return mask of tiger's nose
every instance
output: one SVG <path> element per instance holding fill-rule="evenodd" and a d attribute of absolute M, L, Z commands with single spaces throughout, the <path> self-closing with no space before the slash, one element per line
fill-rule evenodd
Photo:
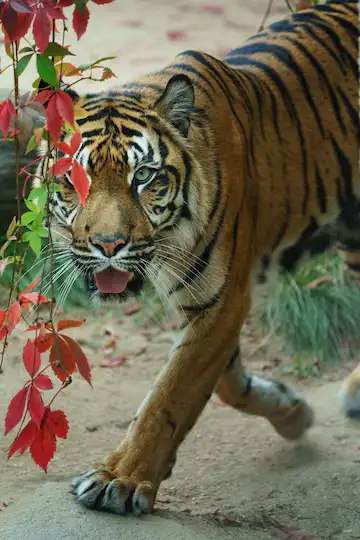
<path fill-rule="evenodd" d="M 121 236 L 111 236 L 93 235 L 89 237 L 89 242 L 95 247 L 101 251 L 105 256 L 110 257 L 114 256 L 123 248 L 126 243 L 125 237 Z"/>

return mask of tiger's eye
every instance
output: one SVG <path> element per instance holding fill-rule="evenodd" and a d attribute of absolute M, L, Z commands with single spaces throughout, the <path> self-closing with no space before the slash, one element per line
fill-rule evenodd
<path fill-rule="evenodd" d="M 150 180 L 154 173 L 154 170 L 148 167 L 142 167 L 136 171 L 134 175 L 136 182 L 140 183 L 144 183 Z"/>

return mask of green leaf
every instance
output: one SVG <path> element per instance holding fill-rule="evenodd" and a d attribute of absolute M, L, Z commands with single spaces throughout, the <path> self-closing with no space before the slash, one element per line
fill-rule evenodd
<path fill-rule="evenodd" d="M 57 79 L 57 75 L 52 61 L 48 57 L 43 55 L 37 54 L 36 57 L 37 70 L 41 78 L 50 85 L 55 88 L 59 88 L 59 84 Z"/>
<path fill-rule="evenodd" d="M 31 211 L 37 213 L 38 211 L 38 209 L 36 205 L 31 201 L 27 199 L 24 199 L 26 207 Z"/>
<path fill-rule="evenodd" d="M 29 241 L 31 237 L 32 231 L 27 231 L 22 234 L 22 240 L 23 242 L 27 242 Z"/>
<path fill-rule="evenodd" d="M 68 55 L 75 56 L 75 54 L 66 49 L 66 48 L 55 42 L 50 42 L 46 48 L 43 54 L 45 56 L 59 56 L 63 57 Z"/>
<path fill-rule="evenodd" d="M 36 253 L 34 254 L 39 255 L 41 251 L 41 246 L 42 244 L 40 236 L 37 233 L 33 232 L 32 234 L 31 232 L 31 237 L 29 238 L 29 242 L 31 249 Z"/>
<path fill-rule="evenodd" d="M 86 6 L 89 0 L 74 0 L 74 4 L 75 4 L 77 9 L 83 14 Z"/>
<path fill-rule="evenodd" d="M 51 184 L 50 182 L 49 189 L 50 193 L 60 192 L 63 191 L 63 186 L 55 183 L 56 182 L 52 182 Z"/>
<path fill-rule="evenodd" d="M 34 49 L 30 47 L 22 47 L 24 48 L 20 49 L 19 54 L 27 53 L 32 52 L 34 52 Z"/>
<path fill-rule="evenodd" d="M 44 129 L 43 134 L 43 140 L 47 142 L 51 142 L 50 134 L 49 134 L 48 130 Z"/>
<path fill-rule="evenodd" d="M 33 231 L 28 231 L 23 234 L 22 237 L 23 242 L 29 242 L 31 248 L 37 255 L 40 253 L 41 249 L 41 239 L 38 233 Z"/>
<path fill-rule="evenodd" d="M 37 231 L 40 228 L 42 228 L 42 224 L 43 218 L 44 217 L 42 212 L 41 212 L 37 214 L 33 222 L 33 223 L 32 227 L 31 227 L 33 231 Z"/>
<path fill-rule="evenodd" d="M 47 229 L 43 227 L 40 228 L 36 230 L 37 233 L 40 237 L 47 238 L 49 234 Z"/>
<path fill-rule="evenodd" d="M 103 57 L 91 63 L 81 65 L 78 67 L 79 71 L 83 71 L 96 66 L 102 62 L 114 59 L 118 59 L 117 58 L 116 56 L 110 56 L 108 57 Z"/>
<path fill-rule="evenodd" d="M 38 147 L 37 140 L 36 142 L 36 137 L 37 136 L 33 135 L 32 136 L 28 142 L 25 153 L 26 156 L 28 154 L 36 148 Z"/>
<path fill-rule="evenodd" d="M 35 202 L 40 212 L 45 208 L 47 201 L 47 192 L 45 192 L 38 196 Z M 42 215 L 40 215 L 40 216 L 42 220 Z"/>
<path fill-rule="evenodd" d="M 41 79 L 41 77 L 39 77 L 33 82 L 32 86 L 34 89 L 38 89 Z"/>
<path fill-rule="evenodd" d="M 20 219 L 21 225 L 22 225 L 26 226 L 33 222 L 35 218 L 36 218 L 38 214 L 34 212 L 26 212 L 21 215 L 21 221 Z"/>
<path fill-rule="evenodd" d="M 28 65 L 31 58 L 32 58 L 33 54 L 28 54 L 30 55 L 23 56 L 18 62 L 16 68 L 16 72 L 17 76 L 20 76 L 24 71 Z"/>
<path fill-rule="evenodd" d="M 46 194 L 46 186 L 40 186 L 42 187 L 33 188 L 30 192 L 28 196 L 28 200 L 34 200 L 34 198 L 41 197 L 45 192 Z"/>

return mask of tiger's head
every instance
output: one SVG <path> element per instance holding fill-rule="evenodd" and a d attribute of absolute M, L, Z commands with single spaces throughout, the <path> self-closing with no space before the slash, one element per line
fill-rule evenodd
<path fill-rule="evenodd" d="M 52 214 L 51 227 L 54 232 L 68 239 L 72 261 L 85 278 L 90 296 L 102 300 L 113 298 L 123 300 L 132 295 L 140 293 L 145 281 L 159 279 L 163 264 L 172 258 L 172 249 L 178 248 L 185 253 L 191 250 L 205 222 L 203 210 L 207 197 L 204 190 L 203 173 L 190 141 L 190 124 L 196 113 L 194 89 L 189 77 L 175 74 L 168 82 L 159 98 L 145 91 L 138 92 L 136 86 L 104 94 L 72 97 L 86 113 L 77 121 L 82 133 L 82 142 L 75 156 L 87 172 L 90 188 L 84 207 L 80 202 L 71 180 L 70 171 L 55 181 L 62 187 L 54 193 L 50 208 Z M 168 282 L 174 281 L 170 272 Z"/>

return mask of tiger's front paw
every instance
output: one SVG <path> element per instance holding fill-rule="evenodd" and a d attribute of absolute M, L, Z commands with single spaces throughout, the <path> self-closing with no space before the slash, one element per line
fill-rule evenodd
<path fill-rule="evenodd" d="M 130 439 L 124 439 L 118 450 L 110 455 L 104 464 L 86 471 L 73 479 L 71 486 L 71 491 L 80 503 L 91 509 L 107 511 L 123 515 L 132 513 L 136 516 L 149 513 L 152 511 L 158 489 L 161 481 L 170 476 L 172 468 L 175 462 L 175 452 L 172 459 L 168 459 L 167 455 L 156 445 L 152 446 L 149 439 L 145 445 Z M 159 445 L 163 451 L 165 445 Z"/>
<path fill-rule="evenodd" d="M 149 513 L 152 511 L 158 487 L 149 481 L 134 481 L 131 477 L 121 476 L 115 476 L 115 474 L 106 468 L 100 468 L 87 470 L 74 478 L 71 484 L 71 492 L 81 504 L 91 509 L 106 511 L 122 515 L 132 513 L 136 516 Z"/>

